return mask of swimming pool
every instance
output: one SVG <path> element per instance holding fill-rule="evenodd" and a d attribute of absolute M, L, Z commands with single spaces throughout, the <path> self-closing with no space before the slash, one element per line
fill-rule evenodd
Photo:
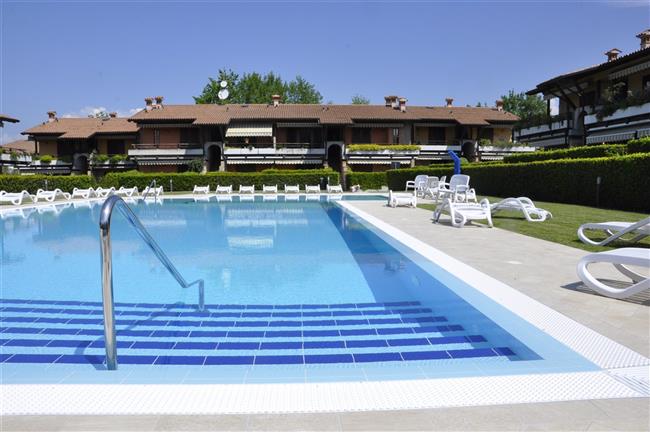
<path fill-rule="evenodd" d="M 195 288 L 181 289 L 120 215 L 113 222 L 114 281 L 119 370 L 105 371 L 101 301 L 98 228 L 99 202 L 78 208 L 52 208 L 2 220 L 2 250 L 0 354 L 3 383 L 250 383 L 354 381 L 485 376 L 599 370 L 596 365 L 430 260 L 335 202 L 330 200 L 268 201 L 256 196 L 252 201 L 235 198 L 231 201 L 174 199 L 160 204 L 133 204 L 132 209 L 188 280 L 204 278 L 206 311 L 197 310 L 198 293 Z"/>

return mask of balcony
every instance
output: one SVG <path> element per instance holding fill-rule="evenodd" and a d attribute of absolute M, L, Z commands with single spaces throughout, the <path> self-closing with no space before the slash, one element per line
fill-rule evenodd
<path fill-rule="evenodd" d="M 150 156 L 179 157 L 198 157 L 203 156 L 203 148 L 201 144 L 195 143 L 143 143 L 141 144 L 133 144 L 131 149 L 128 150 L 128 156 L 136 158 Z"/>
<path fill-rule="evenodd" d="M 377 156 L 417 156 L 420 152 L 422 146 L 416 145 L 388 144 L 349 144 L 345 148 L 346 155 L 353 156 L 360 156 L 364 155 Z"/>
<path fill-rule="evenodd" d="M 312 156 L 325 156 L 325 151 L 323 144 L 299 143 L 263 143 L 265 144 L 244 145 L 231 144 L 224 147 L 224 155 L 229 156 L 258 156 L 262 157 L 271 156 L 293 156 L 297 157 Z"/>
<path fill-rule="evenodd" d="M 596 123 L 619 122 L 636 117 L 650 114 L 650 101 L 641 105 L 634 106 L 630 106 L 626 108 L 616 110 L 611 114 L 603 117 L 599 119 L 596 114 L 585 116 L 584 120 L 585 126 L 591 125 Z"/>
<path fill-rule="evenodd" d="M 524 137 L 544 135 L 545 134 L 552 134 L 558 132 L 564 131 L 572 126 L 572 121 L 566 118 L 562 119 L 557 119 L 551 118 L 549 123 L 547 123 L 529 126 L 516 130 L 515 131 L 515 138 L 520 139 Z"/>

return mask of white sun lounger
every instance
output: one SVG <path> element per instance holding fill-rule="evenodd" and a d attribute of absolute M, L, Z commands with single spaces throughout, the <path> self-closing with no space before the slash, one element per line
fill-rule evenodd
<path fill-rule="evenodd" d="M 552 218 L 552 215 L 549 211 L 536 207 L 532 200 L 526 197 L 517 197 L 519 198 L 510 197 L 491 205 L 492 214 L 502 210 L 521 211 L 524 215 L 527 221 L 532 222 L 543 222 L 548 218 Z"/>
<path fill-rule="evenodd" d="M 35 197 L 34 202 L 38 202 L 40 200 L 44 200 L 48 202 L 52 202 L 58 198 L 62 198 L 66 200 L 70 200 L 71 196 L 69 193 L 65 192 L 58 188 L 52 191 L 46 191 L 42 189 L 38 189 Z"/>
<path fill-rule="evenodd" d="M 98 197 L 107 197 L 110 195 L 114 194 L 116 191 L 114 187 L 112 187 L 107 189 L 101 188 L 103 187 L 98 187 L 95 191 Z"/>
<path fill-rule="evenodd" d="M 138 194 L 138 188 L 139 187 L 135 186 L 131 188 L 126 188 L 122 185 L 119 189 L 114 192 L 116 195 L 126 197 L 130 197 L 137 196 Z"/>
<path fill-rule="evenodd" d="M 284 188 L 284 192 L 287 193 L 299 193 L 299 185 L 286 185 L 285 183 Z"/>
<path fill-rule="evenodd" d="M 277 185 L 263 185 L 262 193 L 271 193 L 276 194 L 278 193 L 278 189 Z"/>
<path fill-rule="evenodd" d="M 5 191 L 0 191 L 0 203 L 10 203 L 14 205 L 22 205 L 23 201 L 28 200 L 32 202 L 36 202 L 34 196 L 29 194 L 26 190 L 24 190 L 18 193 L 9 193 Z"/>
<path fill-rule="evenodd" d="M 141 196 L 148 197 L 157 197 L 163 195 L 164 191 L 163 186 L 156 187 L 152 187 L 148 186 L 143 189 Z"/>
<path fill-rule="evenodd" d="M 80 189 L 75 187 L 72 192 L 71 197 L 73 199 L 77 198 L 86 199 L 97 197 L 97 195 L 95 191 L 92 187 L 87 189 Z"/>
<path fill-rule="evenodd" d="M 597 223 L 589 223 L 581 225 L 578 230 L 577 234 L 580 240 L 587 244 L 603 246 L 622 237 L 627 234 L 635 235 L 628 242 L 635 243 L 650 235 L 650 216 L 635 223 L 631 222 L 622 222 L 616 221 Z M 585 232 L 587 230 L 603 231 L 609 234 L 607 238 L 601 241 L 596 241 L 588 238 Z"/>
<path fill-rule="evenodd" d="M 493 228 L 490 205 L 488 200 L 484 199 L 479 203 L 475 203 L 453 202 L 451 198 L 447 198 L 439 205 L 434 212 L 433 219 L 435 223 L 439 222 L 440 218 L 443 213 L 448 213 L 451 219 L 452 225 L 459 228 L 465 225 L 468 221 L 477 220 L 486 220 L 489 226 Z"/>
<path fill-rule="evenodd" d="M 315 185 L 305 185 L 305 192 L 306 194 L 313 193 L 317 193 L 317 194 L 321 192 L 320 187 L 321 186 Z"/>
<path fill-rule="evenodd" d="M 232 194 L 233 190 L 233 189 L 232 185 L 224 186 L 217 185 L 216 188 L 215 193 L 220 194 Z"/>
<path fill-rule="evenodd" d="M 389 190 L 388 205 L 389 206 L 394 208 L 398 206 L 406 206 L 415 208 L 417 205 L 417 198 L 414 191 L 413 193 L 407 192 L 394 192 L 391 190 Z"/>
<path fill-rule="evenodd" d="M 581 280 L 589 287 L 601 294 L 610 297 L 619 299 L 626 298 L 646 290 L 650 289 L 650 277 L 648 273 L 650 266 L 650 249 L 640 248 L 623 248 L 608 251 L 589 254 L 580 260 L 577 267 L 577 273 Z M 604 283 L 595 278 L 588 270 L 588 266 L 595 263 L 606 263 L 613 264 L 617 270 L 633 281 L 632 285 L 622 288 L 615 287 Z M 634 266 L 646 269 L 646 275 L 640 274 L 625 266 Z"/>
<path fill-rule="evenodd" d="M 192 193 L 195 194 L 206 194 L 206 195 L 210 193 L 210 187 L 209 185 L 205 186 L 201 186 L 195 185 L 194 186 Z"/>
<path fill-rule="evenodd" d="M 244 185 L 240 185 L 239 188 L 239 193 L 242 194 L 246 193 L 247 194 L 254 194 L 255 190 L 255 186 L 254 185 L 248 186 Z"/>
<path fill-rule="evenodd" d="M 327 193 L 330 193 L 339 194 L 343 193 L 342 187 L 343 186 L 339 184 L 337 185 L 329 185 L 328 183 L 327 188 Z"/>

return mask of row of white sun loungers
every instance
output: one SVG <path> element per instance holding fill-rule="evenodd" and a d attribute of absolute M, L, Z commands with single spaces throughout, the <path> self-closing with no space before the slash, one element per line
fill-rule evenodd
<path fill-rule="evenodd" d="M 30 194 L 25 190 L 15 193 L 0 191 L 0 204 L 6 204 L 21 205 L 25 203 L 37 203 L 41 201 L 52 202 L 59 200 L 67 201 L 77 199 L 82 199 L 105 198 L 111 195 L 116 195 L 129 198 L 138 196 L 138 187 L 127 188 L 122 186 L 118 189 L 113 187 L 109 188 L 88 188 L 86 189 L 74 188 L 72 193 L 64 192 L 60 189 L 48 190 L 38 189 L 36 194 Z M 159 196 L 163 194 L 163 186 L 156 188 L 145 188 L 141 195 L 155 196 Z"/>
<path fill-rule="evenodd" d="M 210 194 L 210 185 L 204 186 L 195 185 L 191 194 L 197 195 Z M 282 193 L 287 194 L 300 194 L 300 185 L 285 185 Z M 262 194 L 275 194 L 279 193 L 278 186 L 276 185 L 262 185 Z M 233 194 L 233 188 L 231 185 L 225 186 L 217 185 L 215 191 L 216 194 Z M 240 194 L 255 194 L 255 185 L 240 185 L 238 192 Z M 321 192 L 320 186 L 316 185 L 305 185 L 305 194 L 320 194 Z M 340 185 L 327 185 L 327 193 L 334 193 L 339 194 L 343 193 L 342 186 Z"/>

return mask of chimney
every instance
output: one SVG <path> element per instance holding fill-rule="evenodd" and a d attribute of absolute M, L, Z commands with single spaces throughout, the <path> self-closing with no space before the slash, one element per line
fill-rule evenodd
<path fill-rule="evenodd" d="M 156 104 L 158 108 L 162 107 L 163 101 L 163 96 L 156 96 L 155 98 Z"/>
<path fill-rule="evenodd" d="M 401 112 L 406 112 L 406 105 L 407 99 L 403 97 L 399 98 L 399 108 Z"/>
<path fill-rule="evenodd" d="M 504 105 L 504 104 L 503 100 L 499 100 L 501 99 L 497 100 L 496 101 L 496 107 L 497 111 L 503 111 Z"/>
<path fill-rule="evenodd" d="M 143 100 L 145 100 L 145 109 L 146 111 L 150 111 L 153 107 L 152 108 L 153 98 L 149 97 L 147 97 Z"/>
<path fill-rule="evenodd" d="M 276 107 L 280 105 L 281 96 L 277 94 L 273 94 L 272 97 L 273 106 Z"/>
<path fill-rule="evenodd" d="M 618 56 L 622 51 L 616 48 L 614 48 L 604 53 L 607 55 L 607 62 L 615 60 L 619 57 Z"/>
<path fill-rule="evenodd" d="M 398 97 L 396 96 L 385 96 L 385 106 L 388 107 L 397 108 L 397 101 Z"/>
<path fill-rule="evenodd" d="M 110 118 L 116 118 L 117 116 L 117 112 L 110 112 L 109 115 Z"/>
<path fill-rule="evenodd" d="M 47 112 L 48 118 L 48 122 L 54 122 L 58 120 L 56 111 L 49 111 Z"/>
<path fill-rule="evenodd" d="M 640 48 L 641 50 L 645 49 L 650 48 L 650 29 L 648 29 L 636 35 L 636 37 L 640 39 Z"/>
<path fill-rule="evenodd" d="M 445 99 L 446 103 L 446 107 L 452 107 L 454 98 L 447 98 Z"/>

